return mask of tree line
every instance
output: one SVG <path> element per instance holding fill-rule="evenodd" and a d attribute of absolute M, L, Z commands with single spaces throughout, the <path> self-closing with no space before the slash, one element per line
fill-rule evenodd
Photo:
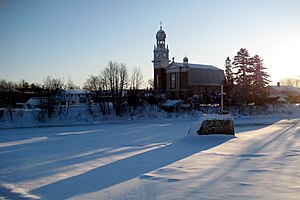
<path fill-rule="evenodd" d="M 39 97 L 40 101 L 40 105 L 39 107 L 42 111 L 42 118 L 44 118 L 44 110 L 47 110 L 48 118 L 51 118 L 55 108 L 56 104 L 55 97 L 62 91 L 68 89 L 75 89 L 76 87 L 72 80 L 69 78 L 65 81 L 64 79 L 58 78 L 53 78 L 52 76 L 48 76 L 44 79 L 42 84 L 36 83 L 30 83 L 23 79 L 19 82 L 15 83 L 16 82 L 9 81 L 3 80 L 5 79 L 0 80 L 0 107 L 5 107 L 9 108 L 9 112 L 12 117 L 13 108 L 17 106 L 18 103 L 24 103 L 28 100 L 33 97 Z"/>
<path fill-rule="evenodd" d="M 99 105 L 102 115 L 111 114 L 111 106 L 117 116 L 121 116 L 125 108 L 129 108 L 131 110 L 135 110 L 137 106 L 141 103 L 138 95 L 138 91 L 141 87 L 143 83 L 143 77 L 142 70 L 136 66 L 130 71 L 124 63 L 109 61 L 106 67 L 96 75 L 90 75 L 86 80 L 83 89 L 90 91 L 91 99 Z M 266 88 L 270 81 L 269 79 L 270 75 L 266 72 L 267 68 L 263 64 L 263 59 L 257 55 L 251 57 L 247 49 L 241 48 L 231 60 L 228 56 L 225 62 L 225 74 L 226 80 L 224 88 L 226 95 L 224 96 L 226 105 L 247 105 L 251 104 L 262 105 L 266 100 L 267 92 Z M 16 90 L 22 93 L 18 102 L 23 102 L 34 94 L 39 96 L 46 97 L 53 102 L 55 95 L 64 90 L 78 89 L 70 77 L 66 80 L 49 76 L 44 79 L 43 84 L 29 83 L 24 80 L 16 83 L 10 81 L 0 80 L 0 107 L 7 105 L 12 105 L 12 100 L 5 93 L 9 92 L 11 94 Z M 49 103 L 46 107 L 51 108 L 47 114 L 50 118 L 54 105 Z M 149 80 L 148 83 L 153 88 L 153 80 Z M 150 102 L 155 104 L 155 98 L 153 97 Z M 293 81 L 294 84 L 299 85 L 300 81 Z"/>
<path fill-rule="evenodd" d="M 109 61 L 106 67 L 97 75 L 90 75 L 86 80 L 83 89 L 90 91 L 90 95 L 100 106 L 101 111 L 103 115 L 110 114 L 110 106 L 109 102 L 112 102 L 112 106 L 117 116 L 121 116 L 123 111 L 125 100 L 129 105 L 135 109 L 139 101 L 137 92 L 141 87 L 143 83 L 143 77 L 142 70 L 137 67 L 132 68 L 131 73 L 125 64 Z M 42 84 L 34 83 L 28 83 L 27 81 L 23 80 L 17 83 L 10 81 L 0 80 L 0 107 L 8 107 L 10 108 L 15 106 L 17 102 L 25 102 L 32 97 L 37 97 L 46 98 L 47 105 L 43 104 L 43 108 L 48 109 L 48 115 L 50 119 L 54 110 L 55 102 L 55 97 L 61 92 L 65 90 L 80 89 L 70 78 L 66 80 L 62 78 L 53 78 L 52 76 L 48 76 L 44 79 Z M 130 93 L 126 95 L 126 100 L 124 95 L 130 89 Z M 107 98 L 109 95 L 110 99 Z"/>
<path fill-rule="evenodd" d="M 300 88 L 300 76 L 293 78 L 289 78 L 281 79 L 280 81 L 280 85 L 291 86 L 296 88 Z"/>

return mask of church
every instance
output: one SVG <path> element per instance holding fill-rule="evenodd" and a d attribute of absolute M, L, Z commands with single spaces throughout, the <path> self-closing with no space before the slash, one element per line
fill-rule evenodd
<path fill-rule="evenodd" d="M 195 64 L 190 63 L 187 57 L 183 57 L 183 62 L 175 62 L 174 56 L 170 62 L 169 58 L 169 49 L 167 44 L 166 46 L 166 34 L 161 25 L 159 30 L 156 34 L 156 44 L 153 51 L 154 55 L 153 61 L 154 73 L 154 90 L 156 95 L 160 95 L 165 94 L 168 99 L 186 99 L 195 95 L 212 94 L 220 93 L 221 87 L 225 82 L 225 78 L 224 71 L 218 68 L 211 65 Z"/>

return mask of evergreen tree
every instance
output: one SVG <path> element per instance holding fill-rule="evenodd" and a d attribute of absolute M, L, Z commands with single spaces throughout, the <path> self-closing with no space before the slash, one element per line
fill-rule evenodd
<path fill-rule="evenodd" d="M 250 103 L 250 89 L 251 83 L 250 85 L 251 78 L 249 72 L 249 70 L 251 66 L 251 58 L 249 54 L 247 49 L 243 48 L 242 48 L 236 53 L 238 54 L 234 57 L 233 68 L 234 69 L 236 69 L 236 72 L 234 73 L 235 77 L 234 79 L 236 84 L 237 84 L 237 94 L 236 98 L 237 98 L 240 104 L 246 103 Z"/>
<path fill-rule="evenodd" d="M 267 94 L 266 89 L 270 81 L 267 79 L 271 76 L 266 72 L 265 73 L 266 68 L 263 65 L 263 60 L 257 55 L 255 55 L 251 60 L 251 68 L 249 68 L 249 72 L 251 73 L 251 84 L 252 96 L 251 94 L 254 103 L 257 104 L 263 104 L 265 100 Z"/>
<path fill-rule="evenodd" d="M 229 57 L 227 57 L 227 59 L 225 61 L 225 67 L 226 83 L 229 85 L 233 85 L 234 83 L 234 78 L 233 74 L 231 61 Z"/>
<path fill-rule="evenodd" d="M 232 69 L 232 65 L 231 61 L 229 57 L 227 57 L 227 59 L 225 61 L 225 72 L 226 80 L 224 89 L 226 94 L 224 100 L 225 98 L 225 103 L 228 105 L 232 104 L 234 99 L 234 86 L 235 88 L 234 81 L 234 75 Z"/>

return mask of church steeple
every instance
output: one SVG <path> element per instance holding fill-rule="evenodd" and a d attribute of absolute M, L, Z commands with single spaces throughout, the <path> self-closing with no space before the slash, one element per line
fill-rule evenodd
<path fill-rule="evenodd" d="M 154 46 L 154 58 L 152 62 L 154 63 L 154 68 L 165 68 L 168 66 L 169 62 L 169 50 L 167 45 L 166 47 L 166 34 L 164 30 L 163 31 L 162 23 L 160 23 L 160 28 L 156 34 L 156 46 Z"/>
<path fill-rule="evenodd" d="M 157 43 L 157 48 L 165 48 L 165 44 L 166 34 L 163 30 L 162 27 L 162 22 L 160 25 L 160 29 L 157 33 L 156 35 Z"/>
<path fill-rule="evenodd" d="M 169 60 L 169 50 L 167 45 L 166 47 L 166 34 L 163 29 L 162 24 L 163 23 L 160 23 L 160 27 L 156 34 L 156 45 L 154 45 L 154 51 L 153 49 L 154 57 L 153 61 L 154 73 L 154 89 L 157 93 L 162 94 L 160 93 L 165 93 L 166 89 L 166 69 L 168 66 L 170 61 Z"/>

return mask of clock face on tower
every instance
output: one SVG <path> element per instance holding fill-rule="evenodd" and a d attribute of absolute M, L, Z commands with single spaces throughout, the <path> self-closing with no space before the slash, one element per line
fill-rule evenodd
<path fill-rule="evenodd" d="M 165 53 L 163 53 L 163 57 L 166 58 L 167 54 Z"/>
<path fill-rule="evenodd" d="M 159 53 L 156 53 L 156 58 L 159 58 Z"/>

